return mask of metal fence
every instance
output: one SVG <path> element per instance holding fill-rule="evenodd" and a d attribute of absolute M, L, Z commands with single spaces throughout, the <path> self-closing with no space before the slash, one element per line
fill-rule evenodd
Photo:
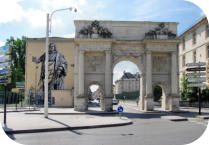
<path fill-rule="evenodd" d="M 32 93 L 27 94 L 27 97 L 25 97 L 24 93 L 19 93 L 7 92 L 6 97 L 6 104 L 18 104 L 20 103 L 28 106 L 33 105 L 40 106 L 40 107 L 44 105 L 44 92 L 39 92 L 35 93 L 31 92 Z M 52 106 L 50 105 L 54 104 L 54 97 L 52 97 L 50 91 L 48 97 L 49 106 Z M 4 94 L 5 96 L 4 92 L 0 92 L 0 104 L 4 104 Z"/>
<path fill-rule="evenodd" d="M 44 104 L 44 92 L 39 92 L 35 93 L 31 92 L 33 93 L 28 94 L 28 104 L 33 105 L 39 106 L 43 106 Z M 48 95 L 48 103 L 50 107 L 52 104 L 54 104 L 54 97 L 51 96 L 51 92 L 49 92 Z"/>
<path fill-rule="evenodd" d="M 20 93 L 7 92 L 6 96 L 7 94 L 6 100 L 6 104 L 19 104 L 21 102 L 22 103 L 24 99 L 24 96 Z M 0 104 L 4 104 L 4 95 L 5 95 L 2 91 L 0 94 Z"/>

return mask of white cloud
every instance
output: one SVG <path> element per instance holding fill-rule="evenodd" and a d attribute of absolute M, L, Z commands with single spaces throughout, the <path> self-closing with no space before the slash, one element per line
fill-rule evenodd
<path fill-rule="evenodd" d="M 90 88 L 92 92 L 94 92 L 100 87 L 97 85 L 91 85 Z"/>
<path fill-rule="evenodd" d="M 88 3 L 87 2 L 86 0 L 78 0 L 80 5 L 84 5 Z"/>
<path fill-rule="evenodd" d="M 23 0 L 0 0 L 0 23 L 5 23 L 10 22 L 15 20 L 16 21 L 21 21 L 24 15 L 24 11 L 22 7 L 19 3 L 20 2 Z"/>
<path fill-rule="evenodd" d="M 123 71 L 117 70 L 116 69 L 113 73 L 113 82 L 115 85 L 115 81 L 121 78 L 123 74 Z"/>
<path fill-rule="evenodd" d="M 26 16 L 26 18 L 33 27 L 42 27 L 46 26 L 46 12 L 39 10 L 30 9 L 27 13 Z"/>
<path fill-rule="evenodd" d="M 87 3 L 87 1 L 85 0 L 42 0 L 41 2 L 41 6 L 43 10 L 52 11 L 50 10 L 55 10 L 59 8 L 74 7 L 78 7 L 80 5 L 86 5 Z"/>
<path fill-rule="evenodd" d="M 73 33 L 63 35 L 63 37 L 68 38 L 75 38 L 75 32 Z"/>
<path fill-rule="evenodd" d="M 5 43 L 5 42 L 0 42 L 0 47 L 6 44 Z"/>
<path fill-rule="evenodd" d="M 31 26 L 35 28 L 40 27 L 46 27 L 46 14 L 48 13 L 42 10 L 39 10 L 29 9 L 26 15 L 25 16 L 28 21 L 31 25 Z M 62 20 L 57 18 L 53 18 L 52 21 L 52 26 L 58 25 L 62 24 Z"/>

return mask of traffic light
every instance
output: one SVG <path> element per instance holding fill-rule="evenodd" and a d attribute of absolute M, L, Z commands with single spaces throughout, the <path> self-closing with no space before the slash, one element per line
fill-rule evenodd
<path fill-rule="evenodd" d="M 12 46 L 10 45 L 7 45 L 0 47 L 1 52 L 5 52 L 4 53 L 0 55 L 0 84 L 6 84 L 11 83 L 11 69 L 10 65 L 11 67 L 12 56 L 11 58 Z"/>

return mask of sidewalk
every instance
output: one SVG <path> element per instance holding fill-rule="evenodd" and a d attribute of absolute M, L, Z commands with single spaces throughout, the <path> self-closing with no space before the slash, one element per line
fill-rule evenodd
<path fill-rule="evenodd" d="M 23 112 L 15 112 L 7 113 L 7 125 L 3 127 L 6 133 L 23 133 L 42 132 L 51 131 L 68 130 L 85 129 L 90 128 L 111 127 L 120 126 L 125 125 L 132 124 L 131 120 L 125 117 L 120 118 L 117 114 L 113 115 L 106 116 L 102 115 L 104 114 L 98 115 L 100 113 L 93 110 L 89 111 L 89 112 L 93 113 L 97 113 L 97 115 L 93 115 L 85 114 L 84 112 L 80 112 L 80 115 L 78 112 L 74 112 L 72 108 L 49 108 L 49 113 L 51 112 L 58 113 L 55 115 L 50 115 L 50 113 L 48 118 L 45 118 L 43 114 L 43 108 L 39 111 L 34 111 L 34 113 L 32 114 L 27 114 Z M 1 124 L 3 124 L 3 113 L 0 113 Z M 40 113 L 42 114 L 37 114 Z M 75 114 L 77 115 L 72 115 Z"/>

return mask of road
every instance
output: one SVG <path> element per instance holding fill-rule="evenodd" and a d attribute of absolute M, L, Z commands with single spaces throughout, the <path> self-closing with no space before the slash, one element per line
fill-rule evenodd
<path fill-rule="evenodd" d="M 17 134 L 9 136 L 14 140 L 19 143 L 27 145 L 178 145 L 187 144 L 192 142 L 201 136 L 206 128 L 208 122 L 205 120 L 190 118 L 189 121 L 174 122 L 164 119 L 159 118 L 163 115 L 158 113 L 144 114 L 139 114 L 136 104 L 122 103 L 125 111 L 123 115 L 128 117 L 133 120 L 133 124 L 125 126 L 117 127 L 105 128 L 91 129 L 68 131 L 51 132 L 43 133 Z"/>

